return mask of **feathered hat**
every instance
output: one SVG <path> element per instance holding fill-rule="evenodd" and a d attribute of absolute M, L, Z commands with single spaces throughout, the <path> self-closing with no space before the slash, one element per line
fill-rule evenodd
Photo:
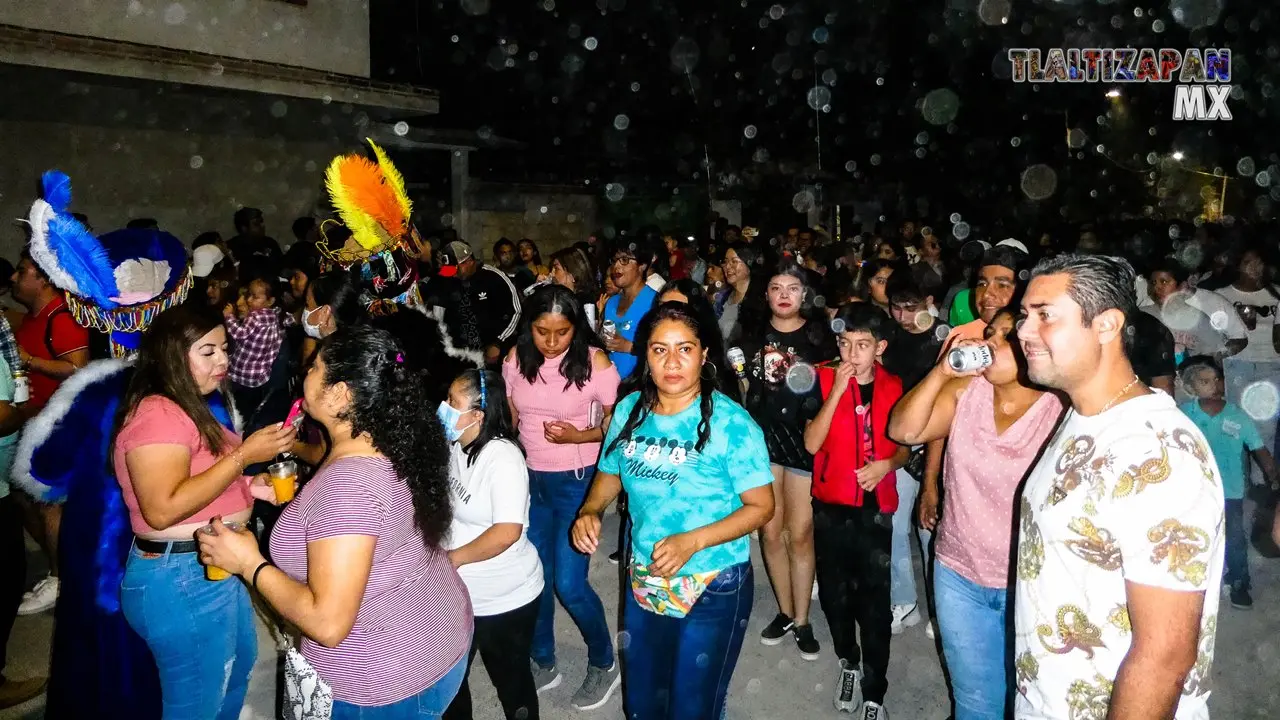
<path fill-rule="evenodd" d="M 359 274 L 366 304 L 374 314 L 392 310 L 393 305 L 416 307 L 422 304 L 418 283 L 418 262 L 428 251 L 411 220 L 412 208 L 403 177 L 382 149 L 371 140 L 367 140 L 374 154 L 374 160 L 353 153 L 335 157 L 326 170 L 326 186 L 332 204 L 346 232 L 339 231 L 337 221 L 329 220 L 321 224 L 322 239 L 317 246 L 327 262 Z"/>
<path fill-rule="evenodd" d="M 71 182 L 67 174 L 51 169 L 42 175 L 42 197 L 35 200 L 26 219 L 32 231 L 28 249 L 32 259 L 49 278 L 52 284 L 65 291 L 67 306 L 79 324 L 109 333 L 113 357 L 123 357 L 136 349 L 141 334 L 159 313 L 184 301 L 192 284 L 185 247 L 175 236 L 156 230 L 121 230 L 96 237 L 68 212 L 71 200 Z"/>

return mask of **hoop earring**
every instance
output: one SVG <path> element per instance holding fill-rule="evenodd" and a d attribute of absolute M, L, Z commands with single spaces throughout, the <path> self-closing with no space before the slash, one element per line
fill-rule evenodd
<path fill-rule="evenodd" d="M 718 375 L 718 368 L 713 361 L 708 361 L 703 363 L 702 369 L 705 370 L 709 365 L 712 370 L 712 375 L 708 378 L 704 373 L 700 371 L 700 378 L 707 381 L 714 381 Z"/>

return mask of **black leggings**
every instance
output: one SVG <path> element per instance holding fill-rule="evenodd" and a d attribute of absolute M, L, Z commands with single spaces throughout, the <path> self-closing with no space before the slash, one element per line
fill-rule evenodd
<path fill-rule="evenodd" d="M 493 684 L 507 720 L 535 720 L 539 719 L 537 691 L 532 677 L 531 652 L 534 629 L 541 600 L 541 595 L 526 605 L 501 614 L 475 617 L 475 632 L 468 659 L 468 679 L 478 653 Z M 468 680 L 464 679 L 457 695 L 443 716 L 445 720 L 471 720 L 473 714 Z"/>

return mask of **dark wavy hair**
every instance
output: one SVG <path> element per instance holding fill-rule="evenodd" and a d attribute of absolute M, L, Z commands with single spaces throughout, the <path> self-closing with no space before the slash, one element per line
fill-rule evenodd
<path fill-rule="evenodd" d="M 709 348 L 713 339 L 711 333 L 719 333 L 714 323 L 708 327 L 692 307 L 684 303 L 672 301 L 660 304 L 645 315 L 637 331 L 637 338 L 649 338 L 657 324 L 666 321 L 679 322 L 691 330 L 703 348 Z M 632 435 L 651 413 L 658 401 L 658 390 L 648 366 L 647 347 L 640 347 L 637 353 L 639 359 L 634 376 L 639 378 L 635 391 L 640 394 L 619 433 L 605 452 L 611 452 L 622 443 L 629 441 Z M 701 416 L 697 429 L 696 451 L 703 450 L 710 437 L 710 419 L 712 414 L 717 381 L 714 375 L 710 378 L 700 373 L 700 394 L 699 401 Z"/>
<path fill-rule="evenodd" d="M 422 374 L 413 370 L 405 361 L 403 347 L 386 331 L 368 326 L 359 325 L 340 329 L 321 343 L 318 353 L 324 364 L 323 384 L 327 387 L 342 382 L 349 388 L 353 400 L 337 417 L 350 423 L 353 437 L 367 432 L 375 449 L 389 459 L 397 474 L 404 479 L 412 494 L 416 524 L 428 546 L 437 547 L 449 529 L 452 518 L 449 491 L 448 449 L 442 429 L 426 397 Z"/>
<path fill-rule="evenodd" d="M 469 369 L 458 375 L 453 382 L 459 382 L 469 401 L 467 410 L 480 410 L 483 414 L 479 433 L 474 441 L 463 448 L 471 466 L 488 442 L 503 440 L 511 442 L 524 454 L 524 449 L 518 439 L 507 398 L 506 386 L 500 372 L 484 369 Z"/>
<path fill-rule="evenodd" d="M 544 314 L 562 315 L 573 326 L 573 336 L 560 364 L 559 371 L 566 381 L 563 389 L 567 391 L 574 384 L 579 390 L 590 380 L 592 373 L 591 346 L 604 351 L 604 346 L 591 326 L 581 303 L 573 292 L 564 287 L 552 284 L 541 287 L 525 300 L 516 337 L 515 349 L 517 364 L 520 374 L 531 383 L 535 383 L 545 359 L 541 351 L 535 346 L 533 324 Z"/>
<path fill-rule="evenodd" d="M 312 295 L 318 307 L 327 305 L 331 309 L 336 326 L 340 329 L 363 322 L 367 317 L 366 309 L 360 298 L 360 289 L 352 274 L 348 271 L 336 270 L 319 275 L 312 279 L 308 286 L 308 290 Z"/>
<path fill-rule="evenodd" d="M 157 317 L 142 337 L 133 371 L 116 415 L 112 436 L 112 446 L 122 426 L 145 398 L 158 395 L 172 401 L 194 422 L 204 446 L 215 455 L 220 455 L 227 446 L 223 427 L 215 417 L 191 375 L 188 354 L 193 345 L 208 333 L 223 325 L 223 318 L 214 308 L 183 304 L 166 310 Z M 230 413 L 233 409 L 230 382 L 225 378 L 218 390 Z"/>

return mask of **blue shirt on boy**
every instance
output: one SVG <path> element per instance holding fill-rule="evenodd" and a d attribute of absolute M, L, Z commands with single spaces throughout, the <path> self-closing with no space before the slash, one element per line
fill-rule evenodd
<path fill-rule="evenodd" d="M 1203 433 L 1216 460 L 1223 485 L 1224 499 L 1243 499 L 1245 490 L 1246 450 L 1253 451 L 1263 447 L 1262 440 L 1253 420 L 1237 405 L 1227 402 L 1219 414 L 1211 415 L 1204 411 L 1197 400 L 1181 403 L 1180 408 Z"/>
<path fill-rule="evenodd" d="M 618 315 L 621 293 L 615 294 L 607 300 L 604 309 L 604 319 L 614 323 L 616 335 L 634 343 L 640 321 L 655 303 L 658 294 L 647 285 L 643 287 L 624 314 Z M 610 358 L 619 373 L 620 378 L 625 379 L 632 374 L 638 362 L 638 357 L 633 353 L 642 349 L 633 348 L 632 353 L 610 352 Z"/>
<path fill-rule="evenodd" d="M 651 412 L 629 438 L 610 450 L 641 393 L 634 392 L 617 402 L 597 470 L 620 476 L 629 498 L 628 507 L 633 525 L 632 544 L 636 563 L 649 566 L 654 545 L 668 536 L 692 530 L 723 519 L 743 506 L 739 494 L 773 482 L 763 432 L 746 411 L 717 391 L 714 396 L 709 440 L 701 452 L 695 450 L 701 416 L 700 401 L 676 415 L 662 416 Z M 749 540 L 746 536 L 695 553 L 678 574 L 687 575 L 720 570 L 750 560 Z"/>

